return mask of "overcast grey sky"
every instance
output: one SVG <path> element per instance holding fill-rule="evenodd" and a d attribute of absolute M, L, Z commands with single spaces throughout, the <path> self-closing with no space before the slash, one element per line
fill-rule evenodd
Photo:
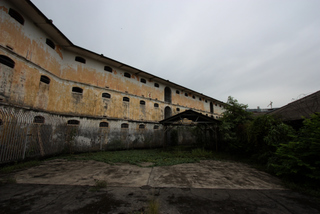
<path fill-rule="evenodd" d="M 248 104 L 250 108 L 266 108 L 271 100 L 274 107 L 281 107 L 302 96 L 320 90 L 320 0 L 182 0 L 50 0 L 31 0 L 54 24 L 70 40 L 76 45 L 142 70 L 217 99 L 226 103 L 228 96 L 236 98 L 240 103 Z"/>

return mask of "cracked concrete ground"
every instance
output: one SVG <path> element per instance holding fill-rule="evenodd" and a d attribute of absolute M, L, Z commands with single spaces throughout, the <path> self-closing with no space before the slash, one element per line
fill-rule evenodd
<path fill-rule="evenodd" d="M 160 167 L 142 167 L 126 164 L 118 164 L 112 165 L 94 161 L 68 161 L 60 159 L 44 161 L 41 165 L 17 172 L 11 175 L 15 177 L 17 183 L 1 186 L 0 197 L 0 213 L 146 213 L 150 202 L 155 200 L 159 205 L 159 213 L 300 213 L 320 213 L 320 206 L 318 201 L 306 196 L 293 192 L 282 187 L 281 182 L 276 178 L 243 164 L 231 162 L 209 161 Z M 97 180 L 107 181 L 107 188 L 97 189 L 94 185 Z"/>

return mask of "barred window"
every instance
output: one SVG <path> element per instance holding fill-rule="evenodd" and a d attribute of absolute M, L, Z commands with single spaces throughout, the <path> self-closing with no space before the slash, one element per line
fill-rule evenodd
<path fill-rule="evenodd" d="M 80 121 L 76 120 L 68 120 L 67 125 L 79 125 L 80 123 Z"/>
<path fill-rule="evenodd" d="M 102 97 L 105 98 L 111 98 L 111 95 L 108 93 L 102 93 Z"/>
<path fill-rule="evenodd" d="M 42 116 L 35 116 L 34 119 L 33 123 L 39 124 L 43 124 L 45 122 L 45 118 Z"/>
<path fill-rule="evenodd" d="M 108 123 L 106 122 L 100 122 L 99 126 L 100 128 L 104 128 L 108 127 Z"/>
<path fill-rule="evenodd" d="M 121 126 L 121 128 L 129 128 L 129 125 L 126 123 L 122 123 Z"/>
<path fill-rule="evenodd" d="M 159 126 L 158 125 L 154 125 L 154 129 L 159 129 Z"/>
<path fill-rule="evenodd" d="M 145 125 L 144 124 L 140 124 L 139 127 L 139 129 L 145 129 Z"/>

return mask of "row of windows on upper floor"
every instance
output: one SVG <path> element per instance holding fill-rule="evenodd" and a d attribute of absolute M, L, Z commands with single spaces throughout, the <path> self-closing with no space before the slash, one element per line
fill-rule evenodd
<path fill-rule="evenodd" d="M 45 122 L 45 118 L 42 116 L 35 116 L 33 122 L 35 124 L 44 124 Z M 67 125 L 74 126 L 78 126 L 80 125 L 80 121 L 78 120 L 68 120 L 67 123 Z M 100 128 L 108 128 L 109 126 L 108 122 L 100 122 L 99 125 Z M 122 123 L 121 126 L 121 128 L 129 128 L 129 124 L 127 123 Z M 145 124 L 140 124 L 139 127 L 139 129 L 144 129 L 146 128 Z M 158 125 L 154 125 L 153 129 L 159 129 L 159 127 Z M 2 125 L 2 120 L 0 124 Z"/>
<path fill-rule="evenodd" d="M 9 10 L 9 15 L 21 24 L 23 25 L 24 23 L 24 18 L 16 11 L 11 8 Z M 55 43 L 51 40 L 47 38 L 45 43 L 53 49 L 55 49 Z M 86 63 L 86 59 L 82 57 L 76 55 L 75 60 L 81 63 Z M 112 73 L 112 68 L 108 66 L 104 66 L 104 70 Z M 125 77 L 130 78 L 131 78 L 131 74 L 126 72 L 124 74 Z M 140 78 L 140 82 L 146 84 L 146 79 Z M 154 86 L 159 88 L 159 84 L 158 83 L 154 83 Z M 180 90 L 176 90 L 176 94 L 180 94 Z M 187 93 L 183 94 L 187 97 L 190 95 Z M 195 97 L 196 96 L 192 95 L 192 98 L 195 99 Z M 199 100 L 202 101 L 202 99 L 203 98 L 199 97 Z M 12 63 L 8 63 L 11 65 L 12 65 Z M 204 101 L 207 103 L 207 100 Z M 14 67 L 14 63 L 13 61 L 13 65 Z M 215 104 L 216 106 L 218 105 L 216 104 Z M 221 108 L 221 105 L 220 106 Z"/>
<path fill-rule="evenodd" d="M 0 55 L 0 63 L 5 65 L 11 68 L 14 68 L 15 64 L 15 62 L 13 60 L 6 56 L 2 55 Z M 50 78 L 44 75 L 42 75 L 40 79 L 41 82 L 48 84 L 50 84 Z M 73 90 L 73 92 L 82 93 L 83 91 L 84 90 L 78 87 L 74 87 Z M 180 91 L 178 90 L 176 90 L 176 94 L 180 94 Z M 159 87 L 159 84 L 155 83 L 155 87 Z M 141 79 L 141 81 L 146 81 L 145 79 Z M 185 93 L 185 96 L 188 96 L 188 93 Z M 200 96 L 199 98 L 200 102 L 202 99 Z M 192 96 L 193 99 L 195 99 L 195 96 Z M 171 95 L 171 90 L 169 88 L 170 92 L 169 92 Z M 205 100 L 206 103 L 209 101 Z M 214 105 L 217 106 L 217 104 Z M 110 67 L 109 68 L 112 70 Z M 221 108 L 221 105 L 220 106 Z"/>

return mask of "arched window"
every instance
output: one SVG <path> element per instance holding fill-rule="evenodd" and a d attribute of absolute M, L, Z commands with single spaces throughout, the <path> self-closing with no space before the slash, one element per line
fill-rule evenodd
<path fill-rule="evenodd" d="M 140 80 L 141 83 L 146 83 L 146 80 L 142 78 Z"/>
<path fill-rule="evenodd" d="M 171 108 L 167 106 L 165 109 L 165 119 L 171 117 L 172 113 L 172 112 Z"/>
<path fill-rule="evenodd" d="M 77 61 L 81 63 L 84 63 L 85 65 L 86 61 L 84 58 L 83 58 L 79 56 L 76 56 L 75 59 L 75 61 Z"/>
<path fill-rule="evenodd" d="M 158 125 L 154 125 L 154 128 L 152 129 L 159 129 L 159 126 Z"/>
<path fill-rule="evenodd" d="M 140 105 L 145 105 L 145 101 L 141 100 L 140 103 Z"/>
<path fill-rule="evenodd" d="M 0 63 L 12 68 L 14 68 L 15 64 L 15 62 L 13 60 L 6 56 L 2 55 L 0 55 Z"/>
<path fill-rule="evenodd" d="M 185 96 L 188 97 L 188 93 L 185 93 Z"/>
<path fill-rule="evenodd" d="M 178 90 L 176 90 L 176 94 L 180 94 L 180 91 Z"/>
<path fill-rule="evenodd" d="M 158 108 L 160 106 L 158 105 L 160 104 L 156 103 L 155 102 L 154 107 Z"/>
<path fill-rule="evenodd" d="M 128 102 L 131 100 L 127 97 L 123 97 L 123 101 Z"/>
<path fill-rule="evenodd" d="M 99 126 L 100 128 L 104 128 L 108 127 L 108 123 L 106 122 L 100 122 Z"/>
<path fill-rule="evenodd" d="M 210 113 L 213 113 L 213 104 L 214 103 L 210 102 Z"/>
<path fill-rule="evenodd" d="M 140 124 L 139 127 L 139 129 L 145 129 L 145 125 L 144 124 Z"/>
<path fill-rule="evenodd" d="M 80 121 L 76 120 L 68 120 L 67 125 L 73 125 L 78 126 L 80 123 Z"/>
<path fill-rule="evenodd" d="M 39 124 L 43 124 L 45 122 L 45 118 L 42 116 L 35 116 L 34 119 L 33 123 Z"/>
<path fill-rule="evenodd" d="M 127 73 L 124 73 L 124 77 L 131 78 L 131 74 Z"/>
<path fill-rule="evenodd" d="M 112 72 L 112 68 L 108 66 L 104 66 L 104 70 L 110 72 Z"/>
<path fill-rule="evenodd" d="M 159 84 L 158 83 L 154 83 L 154 87 L 155 87 L 159 88 Z"/>
<path fill-rule="evenodd" d="M 165 102 L 167 102 L 171 103 L 171 89 L 168 87 L 166 87 L 164 92 L 165 98 Z"/>
<path fill-rule="evenodd" d="M 108 93 L 102 93 L 102 97 L 105 98 L 111 98 L 111 95 Z"/>
<path fill-rule="evenodd" d="M 126 123 L 122 123 L 121 126 L 121 128 L 129 128 L 129 125 Z"/>
<path fill-rule="evenodd" d="M 55 49 L 55 45 L 53 41 L 47 38 L 46 40 L 46 44 L 52 48 L 53 49 Z"/>
<path fill-rule="evenodd" d="M 176 108 L 176 112 L 177 110 L 179 113 L 180 109 L 181 108 Z"/>
<path fill-rule="evenodd" d="M 50 78 L 44 75 L 41 75 L 40 82 L 42 82 L 46 84 L 50 84 Z"/>
<path fill-rule="evenodd" d="M 83 93 L 83 89 L 79 87 L 73 87 L 72 89 L 72 93 L 73 92 L 82 94 Z"/>
<path fill-rule="evenodd" d="M 11 8 L 10 7 L 9 12 L 8 14 L 18 22 L 22 25 L 24 25 L 24 18 L 16 11 Z"/>

